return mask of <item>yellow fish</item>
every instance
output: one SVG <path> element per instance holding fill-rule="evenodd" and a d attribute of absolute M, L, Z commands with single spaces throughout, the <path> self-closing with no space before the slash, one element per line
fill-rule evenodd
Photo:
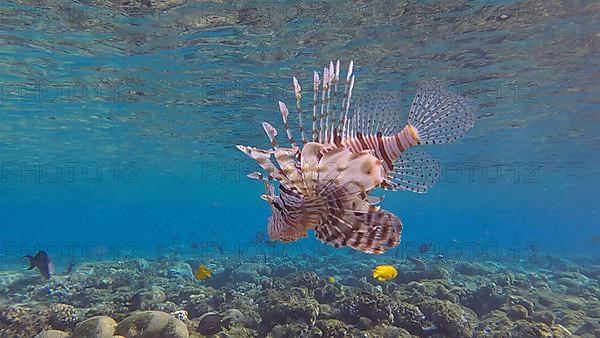
<path fill-rule="evenodd" d="M 377 266 L 373 271 L 373 278 L 375 278 L 379 280 L 380 281 L 385 281 L 393 279 L 398 276 L 398 272 L 393 266 L 387 265 L 380 265 L 382 266 Z"/>
<path fill-rule="evenodd" d="M 210 278 L 212 273 L 212 270 L 208 269 L 203 265 L 200 265 L 195 272 L 194 275 L 197 280 L 203 280 L 206 278 Z"/>
<path fill-rule="evenodd" d="M 335 282 L 335 278 L 332 276 L 331 275 L 328 279 L 329 282 L 333 284 Z"/>

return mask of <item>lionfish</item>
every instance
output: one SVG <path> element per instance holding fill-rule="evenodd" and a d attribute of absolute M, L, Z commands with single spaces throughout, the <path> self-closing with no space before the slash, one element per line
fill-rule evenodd
<path fill-rule="evenodd" d="M 277 130 L 267 122 L 261 123 L 273 148 L 267 149 L 237 145 L 239 149 L 254 159 L 267 174 L 256 172 L 249 174 L 250 178 L 264 181 L 266 193 L 260 197 L 271 204 L 272 213 L 268 222 L 268 233 L 271 239 L 287 242 L 305 237 L 311 228 L 319 240 L 335 247 L 347 246 L 368 253 L 380 254 L 399 244 L 403 225 L 398 217 L 378 206 L 384 197 L 371 196 L 369 192 L 378 187 L 387 190 L 407 190 L 420 193 L 426 192 L 439 178 L 439 163 L 424 152 L 408 151 L 414 146 L 421 144 L 440 144 L 454 141 L 474 125 L 474 117 L 469 100 L 431 84 L 420 85 L 411 104 L 407 123 L 400 122 L 401 100 L 390 96 L 372 95 L 363 100 L 352 101 L 355 76 L 351 61 L 346 76 L 343 94 L 338 94 L 340 79 L 340 61 L 323 68 L 322 81 L 318 73 L 314 71 L 313 82 L 312 129 L 307 139 L 303 119 L 302 90 L 297 78 L 293 76 L 293 83 L 301 144 L 296 142 L 290 129 L 288 107 L 280 101 L 279 106 L 290 147 L 281 147 L 276 140 Z M 277 181 L 279 188 L 278 196 L 271 181 Z"/>

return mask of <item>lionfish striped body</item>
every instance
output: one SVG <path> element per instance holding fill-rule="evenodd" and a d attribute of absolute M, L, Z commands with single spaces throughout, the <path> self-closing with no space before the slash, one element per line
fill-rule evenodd
<path fill-rule="evenodd" d="M 313 78 L 313 102 L 311 140 L 307 140 L 301 105 L 302 92 L 298 80 L 294 77 L 293 82 L 302 146 L 298 147 L 288 124 L 289 110 L 283 102 L 278 103 L 290 145 L 289 149 L 280 147 L 276 140 L 277 130 L 268 123 L 262 122 L 273 149 L 266 150 L 243 146 L 237 147 L 257 161 L 268 174 L 254 173 L 248 177 L 264 180 L 267 191 L 262 197 L 272 205 L 272 215 L 269 219 L 269 234 L 272 240 L 291 241 L 307 236 L 307 231 L 313 228 L 319 240 L 337 247 L 346 246 L 369 253 L 381 253 L 397 245 L 400 240 L 402 224 L 398 217 L 375 205 L 383 199 L 368 195 L 376 186 L 390 191 L 399 189 L 425 193 L 439 178 L 439 164 L 426 153 L 409 151 L 415 145 L 453 142 L 473 126 L 473 114 L 466 99 L 430 85 L 421 86 L 413 99 L 407 123 L 401 123 L 399 117 L 400 101 L 389 97 L 371 97 L 351 103 L 355 78 L 352 61 L 349 67 L 340 109 L 338 113 L 340 65 L 338 60 L 336 66 L 331 62 L 323 71 L 323 81 L 315 71 Z M 280 195 L 276 195 L 271 180 L 278 181 Z"/>

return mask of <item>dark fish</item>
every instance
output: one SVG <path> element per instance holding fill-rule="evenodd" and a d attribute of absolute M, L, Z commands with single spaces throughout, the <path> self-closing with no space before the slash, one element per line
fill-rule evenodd
<path fill-rule="evenodd" d="M 591 238 L 592 242 L 596 244 L 600 244 L 600 235 L 592 235 Z"/>
<path fill-rule="evenodd" d="M 26 270 L 31 270 L 37 268 L 42 276 L 46 279 L 50 279 L 50 278 L 54 273 L 54 266 L 50 258 L 45 251 L 40 251 L 34 256 L 27 255 L 23 257 L 29 260 L 30 267 Z"/>
<path fill-rule="evenodd" d="M 195 250 L 199 248 L 199 244 L 197 243 L 192 243 L 191 245 L 191 249 Z"/>
<path fill-rule="evenodd" d="M 422 254 L 422 255 L 427 253 L 432 247 L 432 243 L 423 243 L 425 244 L 421 244 L 418 249 L 419 253 Z"/>
<path fill-rule="evenodd" d="M 275 248 L 276 246 L 276 241 L 271 240 L 267 240 L 263 243 L 268 247 Z"/>
<path fill-rule="evenodd" d="M 70 274 L 73 270 L 75 264 L 72 261 L 67 267 L 65 271 L 65 274 Z"/>
<path fill-rule="evenodd" d="M 131 297 L 127 303 L 127 305 L 130 311 L 133 311 L 140 310 L 143 302 L 143 297 L 140 293 L 136 293 Z"/>
<path fill-rule="evenodd" d="M 222 321 L 223 317 L 217 313 L 213 312 L 208 312 L 203 315 L 199 318 L 199 322 L 197 330 L 201 334 L 206 336 L 213 335 L 221 331 L 223 326 Z"/>

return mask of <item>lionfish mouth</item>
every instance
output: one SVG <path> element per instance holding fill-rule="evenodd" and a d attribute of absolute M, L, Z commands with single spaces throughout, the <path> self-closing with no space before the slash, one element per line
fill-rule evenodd
<path fill-rule="evenodd" d="M 289 110 L 283 102 L 278 103 L 290 147 L 280 147 L 276 139 L 277 131 L 271 124 L 263 121 L 262 126 L 271 144 L 271 149 L 236 146 L 256 161 L 266 174 L 256 172 L 247 176 L 264 182 L 266 191 L 261 197 L 270 203 L 272 210 L 268 223 L 268 231 L 271 239 L 287 242 L 307 237 L 308 230 L 314 230 L 316 237 L 323 242 L 337 247 L 348 246 L 364 252 L 380 254 L 399 244 L 402 228 L 401 220 L 393 214 L 376 206 L 384 198 L 369 195 L 376 186 L 388 190 L 406 190 L 423 194 L 437 182 L 439 175 L 439 163 L 426 153 L 412 151 L 413 147 L 419 145 L 448 143 L 457 139 L 474 125 L 474 116 L 468 100 L 463 97 L 450 93 L 431 83 L 420 86 L 412 100 L 407 122 L 400 121 L 401 98 L 377 93 L 364 100 L 351 101 L 355 79 L 351 61 L 341 92 L 340 61 L 323 68 L 322 79 L 316 71 L 313 75 L 312 113 L 308 123 L 311 129 L 305 128 L 304 115 L 301 104 L 302 88 L 295 76 L 292 81 L 296 100 L 297 120 L 301 143 L 296 143 L 289 125 Z M 272 180 L 278 183 L 278 196 L 274 185 Z"/>

